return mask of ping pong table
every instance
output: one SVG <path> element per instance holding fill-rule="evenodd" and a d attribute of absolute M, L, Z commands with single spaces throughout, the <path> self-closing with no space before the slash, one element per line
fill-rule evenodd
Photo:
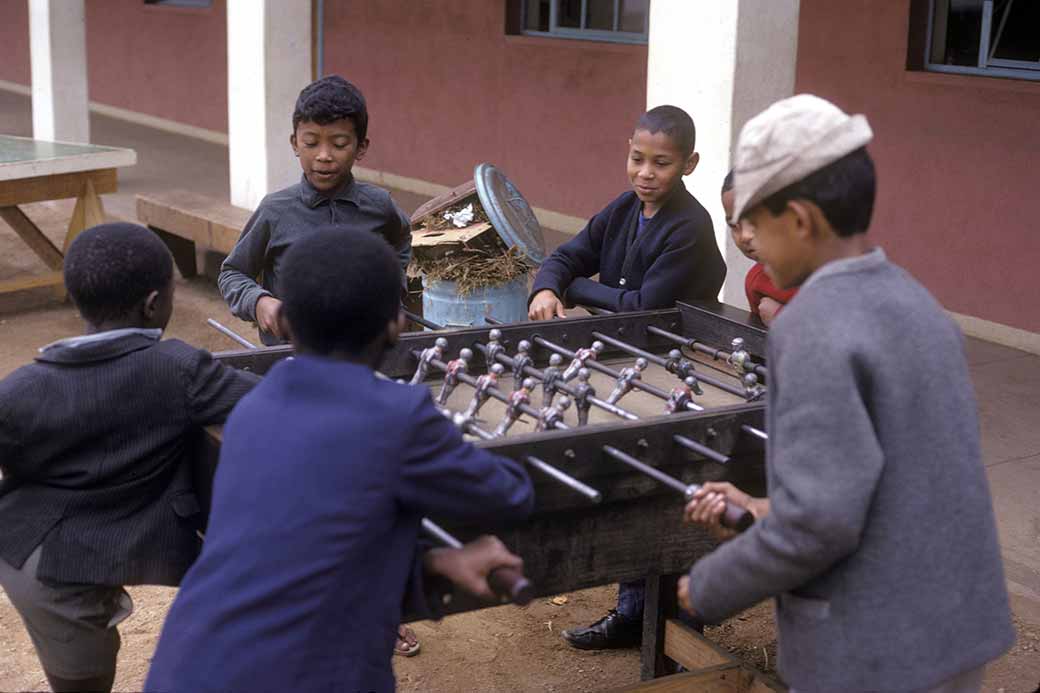
<path fill-rule="evenodd" d="M 62 270 L 64 254 L 72 240 L 83 230 L 104 221 L 104 212 L 99 195 L 115 192 L 117 188 L 117 168 L 136 164 L 136 153 L 129 149 L 80 144 L 52 142 L 0 134 L 0 216 L 44 263 L 50 272 L 0 281 L 0 295 L 53 286 L 56 296 L 64 297 Z M 24 204 L 75 197 L 76 203 L 61 249 L 56 246 L 18 206 Z"/>

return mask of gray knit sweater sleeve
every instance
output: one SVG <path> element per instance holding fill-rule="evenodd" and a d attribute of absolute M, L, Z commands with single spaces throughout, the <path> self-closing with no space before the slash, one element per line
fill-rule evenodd
<path fill-rule="evenodd" d="M 832 322 L 802 322 L 794 310 L 784 312 L 770 335 L 770 369 L 774 376 L 770 385 L 769 414 L 770 515 L 696 564 L 691 571 L 692 602 L 698 614 L 708 622 L 718 622 L 773 595 L 802 586 L 856 549 L 884 461 L 863 393 L 866 389 L 865 374 L 854 360 L 855 349 L 846 340 L 853 338 Z"/>
<path fill-rule="evenodd" d="M 267 259 L 267 252 L 275 222 L 269 209 L 262 202 L 245 226 L 237 243 L 222 264 L 218 278 L 218 287 L 232 314 L 243 320 L 255 322 L 256 302 L 263 296 L 272 294 L 258 283 L 258 279 L 264 270 Z"/>

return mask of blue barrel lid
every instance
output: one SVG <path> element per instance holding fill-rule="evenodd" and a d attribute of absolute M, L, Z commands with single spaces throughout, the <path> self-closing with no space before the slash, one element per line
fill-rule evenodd
<path fill-rule="evenodd" d="M 545 244 L 540 226 L 530 206 L 518 190 L 502 172 L 489 162 L 476 165 L 474 172 L 474 182 L 480 202 L 492 225 L 508 247 L 516 246 L 533 265 L 538 266 L 545 260 Z"/>

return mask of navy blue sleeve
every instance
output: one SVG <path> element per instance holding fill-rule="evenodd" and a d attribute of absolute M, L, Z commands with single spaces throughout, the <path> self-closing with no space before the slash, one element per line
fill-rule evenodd
<path fill-rule="evenodd" d="M 572 281 L 565 298 L 567 303 L 586 305 L 616 311 L 632 311 L 671 308 L 677 300 L 692 298 L 715 298 L 724 280 L 726 269 L 718 249 L 714 243 L 699 242 L 696 235 L 673 233 L 662 251 L 645 271 L 643 283 L 638 289 L 630 290 L 611 287 L 589 279 L 579 278 Z"/>
<path fill-rule="evenodd" d="M 515 461 L 489 453 L 464 441 L 457 428 L 436 409 L 428 392 L 424 392 L 419 404 L 411 414 L 403 419 L 408 422 L 410 435 L 402 461 L 398 499 L 401 504 L 418 514 L 466 522 L 497 521 L 518 521 L 526 518 L 533 508 L 534 497 L 532 484 L 526 470 Z"/>
<path fill-rule="evenodd" d="M 605 230 L 607 209 L 594 216 L 590 221 L 575 237 L 558 247 L 542 264 L 534 280 L 528 303 L 540 291 L 547 289 L 553 291 L 562 301 L 568 288 L 576 278 L 589 277 L 600 272 L 601 249 Z"/>

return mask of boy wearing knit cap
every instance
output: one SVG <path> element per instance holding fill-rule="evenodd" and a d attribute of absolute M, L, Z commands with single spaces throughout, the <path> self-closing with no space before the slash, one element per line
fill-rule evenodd
<path fill-rule="evenodd" d="M 686 506 L 685 519 L 717 528 L 724 500 L 749 508 L 758 521 L 695 564 L 678 588 L 682 604 L 706 622 L 714 624 L 768 597 L 776 597 L 781 673 L 793 690 L 978 691 L 985 664 L 1007 650 L 1014 639 L 992 507 L 980 453 L 977 414 L 959 330 L 928 292 L 866 237 L 877 187 L 873 163 L 865 148 L 873 134 L 864 116 L 849 116 L 821 98 L 801 94 L 777 103 L 745 125 L 736 148 L 734 220 L 752 229 L 758 256 L 778 288 L 800 287 L 798 297 L 777 318 L 769 334 L 768 498 L 752 498 L 727 483 L 710 483 Z"/>

